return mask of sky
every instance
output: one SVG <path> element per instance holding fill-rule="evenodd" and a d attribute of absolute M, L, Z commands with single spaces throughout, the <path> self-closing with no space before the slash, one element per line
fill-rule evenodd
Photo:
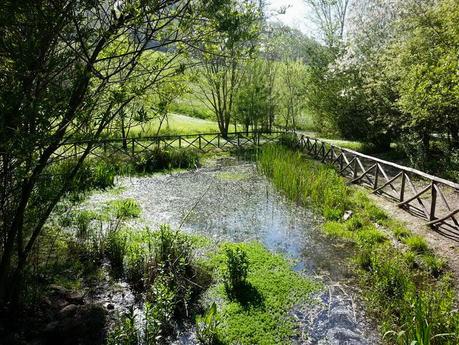
<path fill-rule="evenodd" d="M 311 16 L 310 9 L 305 5 L 304 0 L 268 0 L 269 2 L 267 8 L 269 13 L 274 16 L 270 19 L 274 21 L 279 21 L 286 25 L 300 30 L 309 36 L 314 36 L 314 25 L 311 23 L 310 14 Z M 281 8 L 287 8 L 284 14 L 279 14 L 275 15 L 276 10 L 278 10 Z"/>

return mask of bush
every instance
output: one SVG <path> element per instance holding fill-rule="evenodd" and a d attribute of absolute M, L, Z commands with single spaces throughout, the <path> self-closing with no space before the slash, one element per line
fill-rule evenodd
<path fill-rule="evenodd" d="M 197 152 L 191 149 L 173 149 L 167 150 L 156 148 L 153 150 L 144 152 L 138 157 L 134 163 L 135 170 L 139 173 L 149 173 L 167 169 L 184 168 L 183 169 L 193 168 L 199 165 L 199 156 Z"/>
<path fill-rule="evenodd" d="M 239 289 L 245 285 L 249 267 L 249 262 L 246 253 L 242 249 L 238 248 L 226 248 L 226 270 L 224 276 L 224 281 L 225 289 L 229 297 L 234 297 L 237 293 Z"/>
<path fill-rule="evenodd" d="M 287 146 L 285 147 L 292 148 L 297 148 L 299 144 L 299 140 L 296 134 L 294 133 L 282 133 L 279 139 L 278 140 L 280 145 Z"/>

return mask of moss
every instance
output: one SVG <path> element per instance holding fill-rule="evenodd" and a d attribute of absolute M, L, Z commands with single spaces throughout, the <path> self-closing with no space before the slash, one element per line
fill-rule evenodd
<path fill-rule="evenodd" d="M 290 262 L 280 255 L 271 253 L 259 243 L 253 242 L 252 243 L 230 244 L 222 244 L 218 251 L 211 256 L 209 260 L 219 278 L 218 282 L 209 293 L 214 299 L 223 301 L 219 309 L 222 322 L 218 332 L 219 338 L 223 343 L 258 344 L 274 344 L 291 343 L 291 339 L 296 333 L 294 320 L 289 313 L 294 305 L 298 303 L 307 302 L 311 292 L 318 290 L 321 285 L 308 279 L 293 271 Z M 227 296 L 222 279 L 225 270 L 226 262 L 225 252 L 227 248 L 238 248 L 246 253 L 249 261 L 249 270 L 246 284 L 238 300 L 230 300 Z"/>

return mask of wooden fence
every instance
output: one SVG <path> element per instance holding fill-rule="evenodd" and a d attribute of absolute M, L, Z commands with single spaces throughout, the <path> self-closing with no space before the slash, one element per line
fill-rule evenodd
<path fill-rule="evenodd" d="M 350 183 L 358 183 L 372 189 L 374 194 L 384 195 L 394 201 L 400 207 L 417 216 L 426 220 L 426 225 L 433 227 L 448 237 L 459 241 L 459 223 L 456 216 L 459 212 L 459 184 L 410 168 L 360 153 L 352 150 L 341 148 L 321 140 L 303 135 L 298 135 L 300 148 L 313 157 L 336 167 L 340 174 L 348 178 Z"/>
<path fill-rule="evenodd" d="M 128 155 L 128 156 L 135 157 L 143 152 L 157 148 L 167 149 L 182 148 L 195 149 L 201 152 L 208 152 L 215 149 L 235 149 L 252 145 L 258 145 L 277 141 L 284 132 L 280 131 L 264 132 L 250 132 L 230 132 L 225 138 L 219 133 L 204 133 L 180 135 L 164 135 L 148 137 L 128 138 L 124 140 L 121 138 L 100 139 L 96 141 L 84 140 L 69 142 L 63 145 L 62 151 L 67 155 L 77 156 L 83 152 L 88 145 L 92 145 L 92 154 L 96 155 L 104 153 Z"/>

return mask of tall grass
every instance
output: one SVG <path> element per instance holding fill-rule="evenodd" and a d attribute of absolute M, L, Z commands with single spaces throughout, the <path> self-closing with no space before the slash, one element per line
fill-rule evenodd
<path fill-rule="evenodd" d="M 285 148 L 277 146 L 266 146 L 259 157 L 258 164 L 259 170 L 271 178 L 275 185 L 285 193 L 289 198 L 306 206 L 311 206 L 321 213 L 328 219 L 338 219 L 343 215 L 344 211 L 351 206 L 351 202 L 348 197 L 348 192 L 346 187 L 339 176 L 332 170 L 311 160 L 305 160 L 299 152 L 295 152 Z"/>
<path fill-rule="evenodd" d="M 344 239 L 356 244 L 355 266 L 370 311 L 379 321 L 385 341 L 391 344 L 459 344 L 459 315 L 455 305 L 454 288 L 443 261 L 434 255 L 423 238 L 414 235 L 399 223 L 393 220 L 369 200 L 364 192 L 347 186 L 344 181 L 333 168 L 308 159 L 298 152 L 283 146 L 272 145 L 265 147 L 259 157 L 258 168 L 273 181 L 274 185 L 280 189 L 291 199 L 306 206 L 313 208 L 324 217 L 323 229 L 328 235 Z M 352 210 L 354 215 L 349 219 L 344 221 L 343 216 L 346 210 Z M 394 246 L 393 241 L 400 241 L 400 246 Z M 390 233 L 391 241 L 385 233 Z"/>

